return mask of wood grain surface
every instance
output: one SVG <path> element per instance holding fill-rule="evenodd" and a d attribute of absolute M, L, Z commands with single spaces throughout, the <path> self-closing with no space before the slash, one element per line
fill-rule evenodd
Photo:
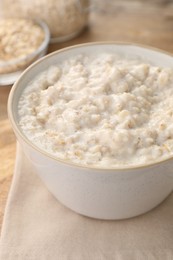
<path fill-rule="evenodd" d="M 65 43 L 54 44 L 50 45 L 48 52 L 52 52 L 61 48 L 80 43 L 98 41 L 127 41 L 145 44 L 160 48 L 173 53 L 173 2 L 168 0 L 136 1 L 109 1 L 103 1 L 95 0 L 95 2 L 91 8 L 91 13 L 88 28 L 78 37 Z M 16 140 L 7 117 L 7 108 L 6 110 L 8 96 L 11 86 L 0 86 L 0 163 L 0 230 L 2 224 L 3 216 L 7 198 L 12 178 L 14 168 L 15 158 Z"/>

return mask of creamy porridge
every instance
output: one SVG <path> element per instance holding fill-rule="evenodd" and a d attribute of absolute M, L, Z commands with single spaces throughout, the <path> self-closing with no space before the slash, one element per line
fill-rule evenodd
<path fill-rule="evenodd" d="M 52 66 L 45 72 L 37 76 L 27 87 L 20 99 L 19 106 L 20 126 L 25 134 L 32 142 L 51 154 L 59 158 L 68 160 L 83 165 L 91 165 L 105 167 L 116 167 L 126 165 L 139 165 L 148 162 L 156 161 L 167 157 L 173 154 L 173 69 L 156 67 L 139 59 L 126 59 L 113 54 L 103 54 L 101 55 L 80 55 L 70 59 L 56 66 Z"/>

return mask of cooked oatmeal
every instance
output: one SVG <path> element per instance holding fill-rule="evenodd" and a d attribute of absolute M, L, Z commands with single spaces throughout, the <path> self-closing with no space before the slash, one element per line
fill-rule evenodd
<path fill-rule="evenodd" d="M 35 144 L 56 157 L 83 165 L 89 165 L 105 167 L 116 167 L 126 165 L 131 166 L 160 160 L 173 154 L 173 69 L 157 67 L 148 63 L 144 63 L 141 59 L 128 59 L 112 54 L 104 54 L 100 55 L 80 55 L 70 59 L 56 66 L 53 66 L 35 78 L 26 88 L 20 99 L 19 106 L 20 126 L 25 135 Z"/>

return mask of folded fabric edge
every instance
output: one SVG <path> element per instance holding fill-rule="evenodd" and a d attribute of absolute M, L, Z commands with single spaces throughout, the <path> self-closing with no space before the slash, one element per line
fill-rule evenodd
<path fill-rule="evenodd" d="M 17 175 L 16 174 L 19 160 L 20 156 L 20 151 L 21 149 L 19 144 L 17 141 L 16 148 L 15 165 L 14 167 L 12 181 L 8 195 L 6 204 L 3 218 L 1 231 L 0 238 L 0 253 L 1 251 L 1 243 L 2 243 L 5 232 L 5 226 L 6 220 L 8 213 L 9 206 L 11 201 L 11 199 L 15 190 L 16 184 L 18 181 L 19 176 Z"/>

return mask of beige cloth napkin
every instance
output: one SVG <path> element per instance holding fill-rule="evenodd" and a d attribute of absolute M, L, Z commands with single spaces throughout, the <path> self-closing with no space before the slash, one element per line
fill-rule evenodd
<path fill-rule="evenodd" d="M 27 159 L 19 146 L 17 152 L 16 164 L 14 177 L 6 208 L 1 238 L 0 251 L 0 259 L 5 260 L 101 260 L 173 260 L 173 194 L 158 207 L 146 214 L 135 218 L 119 221 L 104 221 L 87 218 L 79 215 L 68 209 L 59 203 L 47 190 L 42 182 L 32 169 Z"/>

